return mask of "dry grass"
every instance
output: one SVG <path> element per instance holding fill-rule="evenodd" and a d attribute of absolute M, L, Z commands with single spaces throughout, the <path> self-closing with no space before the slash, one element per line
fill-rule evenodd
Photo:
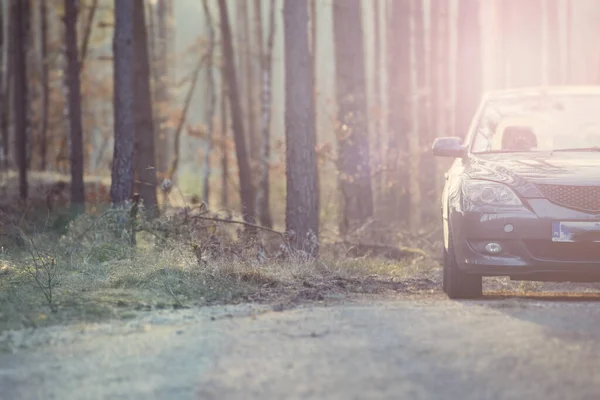
<path fill-rule="evenodd" d="M 343 297 L 351 293 L 374 293 L 392 290 L 433 290 L 437 262 L 421 251 L 414 251 L 401 261 L 372 256 L 348 257 L 349 249 L 334 243 L 322 243 L 320 259 L 306 259 L 306 253 L 289 251 L 280 235 L 261 231 L 256 238 L 248 239 L 240 225 L 203 219 L 207 218 L 228 219 L 228 215 L 189 209 L 176 209 L 155 221 L 146 221 L 142 210 L 138 221 L 137 246 L 129 246 L 125 237 L 115 236 L 115 222 L 126 215 L 127 211 L 109 210 L 83 215 L 68 223 L 57 213 L 4 214 L 0 221 L 6 229 L 0 237 L 0 331 L 4 330 L 80 321 L 95 321 L 107 318 L 130 318 L 135 311 L 157 308 L 175 308 L 241 302 L 258 302 L 275 304 L 280 308 L 303 302 Z M 60 229 L 55 229 L 56 220 L 61 220 Z M 405 241 L 413 247 L 419 241 Z"/>

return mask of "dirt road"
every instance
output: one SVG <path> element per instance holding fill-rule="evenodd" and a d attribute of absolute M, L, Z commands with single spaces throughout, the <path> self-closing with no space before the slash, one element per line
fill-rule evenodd
<path fill-rule="evenodd" d="M 592 299 L 572 301 L 525 298 L 489 299 L 478 301 L 450 301 L 440 295 L 393 298 L 365 298 L 333 304 L 304 307 L 279 312 L 259 309 L 247 305 L 161 313 L 153 312 L 126 322 L 39 330 L 31 336 L 14 334 L 10 339 L 17 351 L 0 355 L 0 399 L 401 399 L 600 399 L 600 304 Z"/>

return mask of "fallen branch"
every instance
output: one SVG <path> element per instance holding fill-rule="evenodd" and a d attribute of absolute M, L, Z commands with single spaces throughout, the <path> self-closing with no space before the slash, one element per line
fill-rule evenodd
<path fill-rule="evenodd" d="M 195 219 L 206 220 L 210 221 L 226 223 L 230 223 L 242 225 L 250 228 L 254 228 L 276 234 L 283 238 L 285 240 L 286 235 L 282 232 L 269 228 L 259 225 L 243 221 L 235 220 L 224 219 L 215 217 L 207 217 L 196 215 L 189 218 Z"/>
<path fill-rule="evenodd" d="M 81 72 L 85 66 L 85 62 L 87 57 L 90 40 L 93 27 L 93 23 L 94 19 L 98 6 L 99 0 L 94 0 L 91 6 L 86 23 L 85 27 L 84 36 L 82 44 L 81 55 L 79 63 L 79 71 Z"/>

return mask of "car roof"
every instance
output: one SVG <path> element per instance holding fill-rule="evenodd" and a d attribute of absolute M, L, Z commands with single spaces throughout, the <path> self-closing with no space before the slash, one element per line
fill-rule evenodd
<path fill-rule="evenodd" d="M 600 86 L 587 85 L 585 86 L 542 86 L 515 88 L 490 91 L 484 94 L 483 99 L 485 100 L 502 99 L 514 97 L 534 96 L 545 95 L 596 95 L 600 96 Z"/>

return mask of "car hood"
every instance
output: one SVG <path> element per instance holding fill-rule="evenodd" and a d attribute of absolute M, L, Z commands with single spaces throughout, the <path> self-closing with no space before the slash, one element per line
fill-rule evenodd
<path fill-rule="evenodd" d="M 486 179 L 503 182 L 510 185 L 523 188 L 537 183 L 546 184 L 585 185 L 600 185 L 600 152 L 560 152 L 548 153 L 509 153 L 478 155 L 471 158 L 465 171 L 471 178 Z"/>

